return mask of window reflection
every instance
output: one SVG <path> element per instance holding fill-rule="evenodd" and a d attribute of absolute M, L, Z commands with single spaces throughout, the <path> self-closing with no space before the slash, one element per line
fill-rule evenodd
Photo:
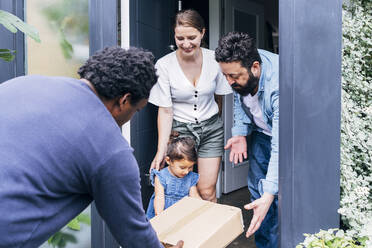
<path fill-rule="evenodd" d="M 28 74 L 38 74 L 56 76 L 64 76 L 77 77 L 76 71 L 89 56 L 89 33 L 88 0 L 55 0 L 49 1 L 37 0 L 33 0 L 26 3 L 27 8 L 26 12 L 27 22 L 34 26 L 38 27 L 42 40 L 41 44 L 34 42 L 28 38 L 27 43 L 27 70 Z"/>
<path fill-rule="evenodd" d="M 26 68 L 27 74 L 36 74 L 54 76 L 78 77 L 77 72 L 78 68 L 85 62 L 89 55 L 89 23 L 88 0 L 25 0 L 26 12 L 26 18 L 27 22 L 38 29 L 42 42 L 37 43 L 27 37 L 26 50 L 26 58 L 27 64 Z M 91 247 L 91 230 L 90 225 L 81 222 L 80 227 L 80 231 L 74 231 L 66 227 L 61 230 L 64 238 L 58 247 L 73 248 L 86 248 Z M 82 212 L 90 218 L 90 206 Z M 47 242 L 40 247 L 47 248 L 53 247 Z"/>

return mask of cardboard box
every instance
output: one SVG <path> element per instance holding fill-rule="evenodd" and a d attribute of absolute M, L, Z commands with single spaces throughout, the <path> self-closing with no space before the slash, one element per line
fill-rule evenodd
<path fill-rule="evenodd" d="M 233 241 L 238 236 L 243 232 L 244 228 L 241 209 L 231 206 L 214 203 L 189 197 L 186 197 L 181 200 L 150 220 L 153 227 L 157 233 L 159 240 L 165 244 L 170 245 L 175 245 L 179 240 L 183 240 L 184 244 L 183 248 L 220 248 L 225 247 Z"/>

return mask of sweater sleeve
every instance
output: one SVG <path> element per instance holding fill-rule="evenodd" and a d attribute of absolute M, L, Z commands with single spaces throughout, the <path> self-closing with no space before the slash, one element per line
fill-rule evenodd
<path fill-rule="evenodd" d="M 141 196 L 139 171 L 137 163 L 133 155 L 131 150 L 127 149 L 116 153 L 101 165 L 93 177 L 92 186 L 93 197 L 98 211 L 108 226 L 113 235 L 120 245 L 124 247 L 155 247 L 163 247 L 160 243 L 155 232 L 146 217 L 142 204 Z"/>

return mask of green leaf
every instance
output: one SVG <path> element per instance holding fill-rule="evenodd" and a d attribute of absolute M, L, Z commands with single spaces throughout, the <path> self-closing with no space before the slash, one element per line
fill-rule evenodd
<path fill-rule="evenodd" d="M 78 216 L 77 217 L 78 221 L 82 223 L 84 223 L 88 225 L 91 225 L 91 219 L 89 215 L 87 214 L 82 213 Z"/>
<path fill-rule="evenodd" d="M 61 28 L 60 33 L 60 41 L 59 43 L 61 47 L 63 54 L 66 59 L 71 59 L 72 57 L 73 52 L 73 48 L 71 44 L 66 38 L 63 30 Z"/>
<path fill-rule="evenodd" d="M 76 216 L 74 219 L 70 221 L 67 225 L 70 229 L 78 231 L 80 230 L 80 224 Z"/>
<path fill-rule="evenodd" d="M 58 232 L 56 233 L 51 237 L 48 239 L 48 243 L 52 245 L 54 247 L 58 246 L 61 241 L 63 236 L 62 232 Z"/>
<path fill-rule="evenodd" d="M 13 55 L 17 52 L 14 50 L 4 49 L 0 49 L 0 59 L 1 59 L 8 62 L 12 61 L 15 57 L 15 55 Z"/>
<path fill-rule="evenodd" d="M 48 239 L 48 244 L 52 246 L 53 247 L 64 248 L 69 243 L 77 243 L 77 240 L 75 236 L 71 234 L 60 231 L 58 232 Z"/>
<path fill-rule="evenodd" d="M 19 30 L 33 39 L 37 42 L 41 42 L 38 31 L 32 26 L 22 21 L 21 19 L 14 15 L 6 11 L 0 10 L 0 24 L 1 24 L 10 31 L 10 32 L 15 33 L 17 32 L 17 28 Z"/>

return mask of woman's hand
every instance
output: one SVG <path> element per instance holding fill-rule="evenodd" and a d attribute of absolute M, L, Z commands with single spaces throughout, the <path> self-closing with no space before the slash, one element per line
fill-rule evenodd
<path fill-rule="evenodd" d="M 169 139 L 171 131 L 173 118 L 173 111 L 172 107 L 159 107 L 158 114 L 158 118 L 157 122 L 158 126 L 158 145 L 157 152 L 154 159 L 153 160 L 150 167 L 150 174 L 151 172 L 152 167 L 153 168 L 158 170 L 164 167 L 164 163 L 165 163 L 164 159 L 166 154 L 167 146 Z"/>
<path fill-rule="evenodd" d="M 162 152 L 157 152 L 156 155 L 153 160 L 150 167 L 149 172 L 150 174 L 151 172 L 151 170 L 154 169 L 159 170 L 164 167 L 165 163 L 165 152 L 161 153 Z"/>

